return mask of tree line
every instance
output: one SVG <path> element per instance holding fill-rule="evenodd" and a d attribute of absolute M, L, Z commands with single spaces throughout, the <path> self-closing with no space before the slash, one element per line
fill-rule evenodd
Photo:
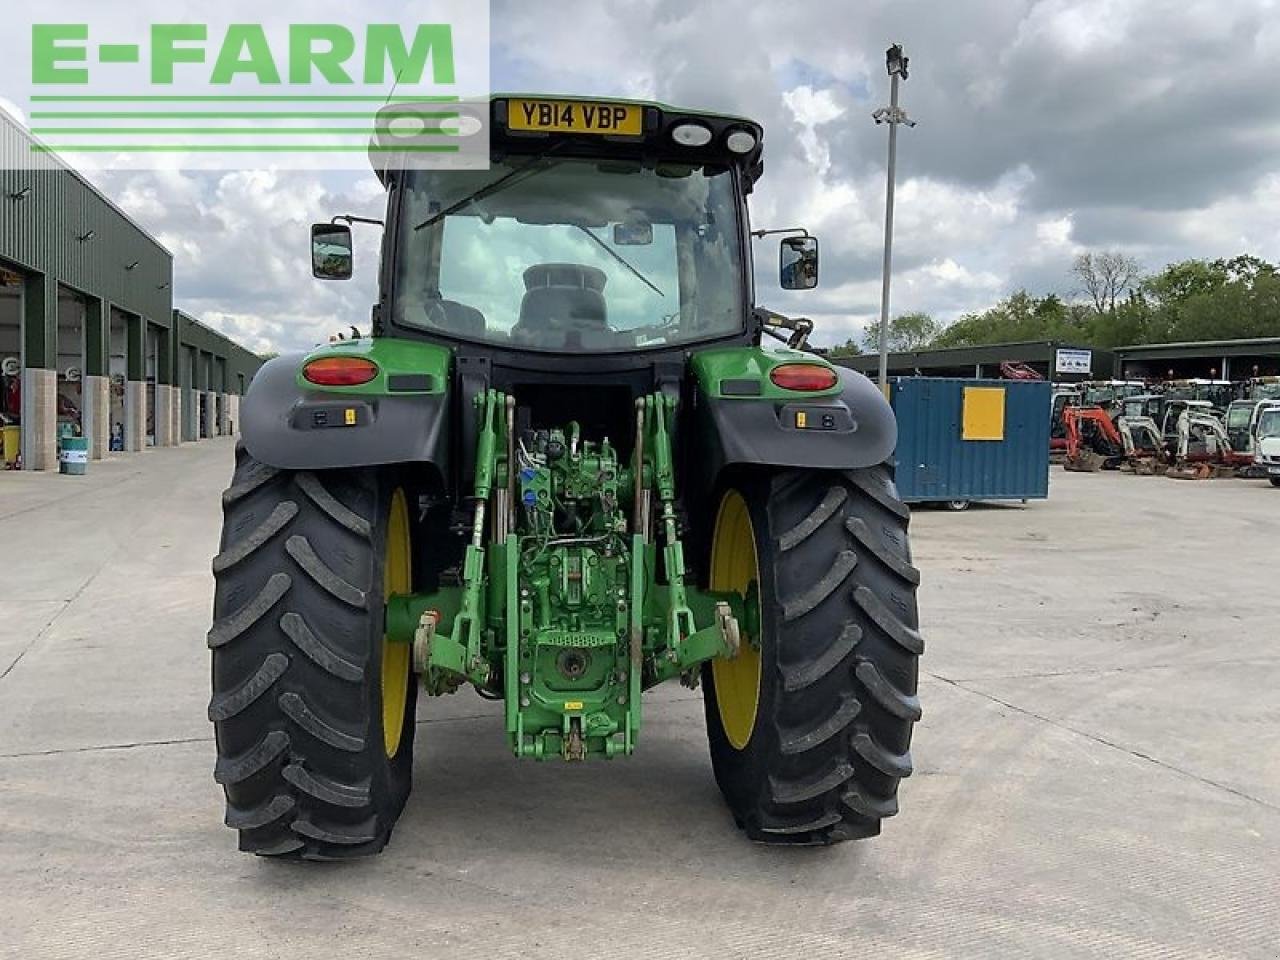
<path fill-rule="evenodd" d="M 1251 255 L 1215 260 L 1187 260 L 1169 264 L 1157 273 L 1145 274 L 1138 261 L 1120 252 L 1082 253 L 1073 262 L 1072 274 L 1077 286 L 1068 300 L 1053 292 L 1040 297 L 1020 289 L 984 311 L 967 314 L 946 328 L 922 311 L 902 314 L 890 320 L 888 342 L 891 351 L 968 346 L 1017 341 L 1059 340 L 1106 349 L 1123 345 L 1280 336 L 1280 267 Z M 879 326 L 872 323 L 862 344 L 851 339 L 833 349 L 834 356 L 879 351 Z"/>

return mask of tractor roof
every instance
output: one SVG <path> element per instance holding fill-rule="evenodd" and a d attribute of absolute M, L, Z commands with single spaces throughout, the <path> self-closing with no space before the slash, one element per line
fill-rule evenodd
<path fill-rule="evenodd" d="M 445 103 L 400 102 L 388 104 L 378 112 L 370 153 L 371 163 L 385 185 L 391 172 L 409 167 L 429 166 L 438 169 L 485 169 L 493 156 L 538 154 L 554 150 L 556 155 L 606 159 L 639 159 L 651 162 L 733 165 L 742 171 L 747 191 L 762 174 L 763 127 L 746 117 L 699 109 L 679 107 L 655 101 L 545 94 L 500 93 L 484 98 Z M 440 134 L 409 126 L 407 133 L 396 128 L 423 114 L 440 118 L 432 121 L 456 131 L 442 150 Z M 481 147 L 467 156 L 468 138 L 488 129 L 488 151 L 483 151 L 484 137 L 471 141 Z M 412 148 L 430 137 L 434 146 L 415 153 Z"/>

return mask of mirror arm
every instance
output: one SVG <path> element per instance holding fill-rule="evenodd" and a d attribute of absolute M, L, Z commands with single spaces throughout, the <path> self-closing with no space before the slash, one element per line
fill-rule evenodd
<path fill-rule="evenodd" d="M 801 350 L 808 349 L 808 337 L 813 329 L 813 322 L 808 318 L 787 316 L 757 305 L 752 312 L 761 326 L 762 331 L 787 344 L 789 348 Z M 789 337 L 777 332 L 781 330 L 793 331 Z"/>
<path fill-rule="evenodd" d="M 378 219 L 374 219 L 350 215 L 339 215 L 332 218 L 330 222 L 333 223 L 345 222 L 349 225 L 356 223 L 368 224 L 380 226 L 385 228 L 385 221 Z"/>
<path fill-rule="evenodd" d="M 788 234 L 795 234 L 801 237 L 807 238 L 811 236 L 806 228 L 798 227 L 793 228 L 765 229 L 751 231 L 751 235 L 754 239 L 759 239 L 765 236 L 771 235 Z"/>

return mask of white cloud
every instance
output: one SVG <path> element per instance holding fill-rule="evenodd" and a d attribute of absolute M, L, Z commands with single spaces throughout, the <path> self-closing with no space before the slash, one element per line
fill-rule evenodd
<path fill-rule="evenodd" d="M 1023 284 L 1040 293 L 1068 291 L 1070 258 L 1081 249 L 1119 247 L 1154 267 L 1174 258 L 1252 253 L 1280 261 L 1280 23 L 1268 1 L 1223 3 L 1194 0 L 967 0 L 923 6 L 878 0 L 851 7 L 846 0 L 813 0 L 798 17 L 793 6 L 666 0 L 591 3 L 497 1 L 493 6 L 493 87 L 642 97 L 745 113 L 766 125 L 766 174 L 751 199 L 753 227 L 806 226 L 822 238 L 822 285 L 806 294 L 781 291 L 776 286 L 776 240 L 757 241 L 757 292 L 763 304 L 817 319 L 819 343 L 855 335 L 878 314 L 883 221 L 885 132 L 869 115 L 888 98 L 882 51 L 888 38 L 903 38 L 913 62 L 902 100 L 920 126 L 900 132 L 893 310 L 927 310 L 944 321 L 983 307 Z M 373 175 L 246 171 L 219 176 L 174 172 L 95 176 L 118 202 L 174 251 L 178 305 L 256 346 L 305 347 L 352 323 L 364 327 L 376 292 L 377 228 L 357 227 L 357 279 L 346 284 L 313 281 L 307 261 L 307 224 L 342 212 L 381 217 L 383 190 Z"/>
<path fill-rule="evenodd" d="M 1073 225 L 1073 219 L 1069 213 L 1061 216 L 1042 220 L 1035 224 L 1035 236 L 1038 243 L 1043 246 L 1052 249 L 1070 248 Z"/>

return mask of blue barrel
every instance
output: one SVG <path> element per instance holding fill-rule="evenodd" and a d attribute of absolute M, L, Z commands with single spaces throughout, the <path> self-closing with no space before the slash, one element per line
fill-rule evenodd
<path fill-rule="evenodd" d="M 60 440 L 59 463 L 59 473 L 67 475 L 85 475 L 87 471 L 89 442 L 88 437 L 66 436 Z"/>

